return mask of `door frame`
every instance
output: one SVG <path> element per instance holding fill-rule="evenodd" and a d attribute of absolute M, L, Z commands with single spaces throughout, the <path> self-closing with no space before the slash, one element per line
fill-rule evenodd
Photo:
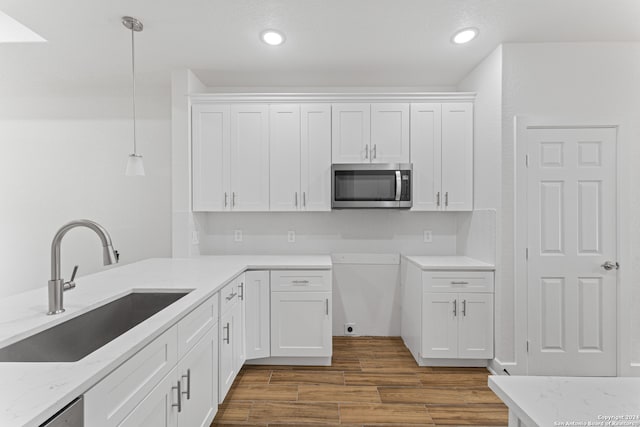
<path fill-rule="evenodd" d="M 514 138 L 514 208 L 513 227 L 514 248 L 515 252 L 514 259 L 515 341 L 514 345 L 516 362 L 523 367 L 518 370 L 529 376 L 529 359 L 527 350 L 528 332 L 528 266 L 526 258 L 526 249 L 528 245 L 528 173 L 526 163 L 526 157 L 528 150 L 527 130 L 532 129 L 593 129 L 604 128 L 615 129 L 616 136 L 616 248 L 618 261 L 622 253 L 620 234 L 621 220 L 621 204 L 620 195 L 621 177 L 620 172 L 619 125 L 613 124 L 607 125 L 588 123 L 577 123 L 573 120 L 564 120 L 557 118 L 545 118 L 521 116 L 514 116 L 513 120 Z M 621 297 L 621 281 L 619 273 L 616 278 L 616 374 L 621 377 L 623 348 L 620 332 L 625 330 L 622 322 L 623 316 L 626 312 Z"/>

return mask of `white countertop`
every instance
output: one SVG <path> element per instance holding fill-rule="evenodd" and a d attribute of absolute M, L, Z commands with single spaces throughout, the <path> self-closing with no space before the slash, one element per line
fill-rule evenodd
<path fill-rule="evenodd" d="M 478 270 L 491 271 L 495 270 L 495 266 L 491 264 L 472 258 L 464 256 L 419 256 L 403 255 L 403 258 L 413 263 L 423 270 L 437 271 L 440 270 Z"/>
<path fill-rule="evenodd" d="M 174 324 L 181 318 L 239 274 L 248 269 L 330 269 L 332 265 L 330 255 L 313 256 L 213 256 L 185 259 L 150 259 L 78 278 L 76 289 L 64 293 L 65 314 L 47 316 L 48 301 L 46 285 L 35 290 L 0 299 L 0 348 L 76 316 L 136 290 L 193 289 L 189 294 L 78 362 L 62 363 L 0 363 L 0 426 L 38 426 L 69 402 L 86 391 L 122 363 Z"/>
<path fill-rule="evenodd" d="M 540 426 L 562 426 L 574 421 L 574 425 L 595 425 L 610 426 L 614 425 L 640 427 L 640 378 L 630 377 L 548 377 L 526 376 L 490 376 L 488 385 L 505 403 L 513 414 L 529 427 Z"/>

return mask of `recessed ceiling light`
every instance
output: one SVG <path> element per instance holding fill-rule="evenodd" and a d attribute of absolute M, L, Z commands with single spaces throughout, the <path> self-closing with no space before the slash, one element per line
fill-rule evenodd
<path fill-rule="evenodd" d="M 278 31 L 272 29 L 263 31 L 260 35 L 261 40 L 267 44 L 273 46 L 281 45 L 285 40 L 284 34 Z"/>
<path fill-rule="evenodd" d="M 456 44 L 464 44 L 469 42 L 474 39 L 478 35 L 479 31 L 477 28 L 465 28 L 455 33 L 455 34 L 452 38 L 452 42 Z"/>

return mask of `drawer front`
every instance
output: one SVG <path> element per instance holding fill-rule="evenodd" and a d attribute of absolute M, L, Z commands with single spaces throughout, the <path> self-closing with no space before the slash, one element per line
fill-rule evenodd
<path fill-rule="evenodd" d="M 226 312 L 234 306 L 239 300 L 239 292 L 238 287 L 237 278 L 235 278 L 223 288 L 219 291 L 220 307 L 220 315 Z"/>
<path fill-rule="evenodd" d="M 216 293 L 186 316 L 178 323 L 178 359 L 182 358 L 207 332 L 211 327 L 217 323 L 219 312 L 219 294 Z"/>
<path fill-rule="evenodd" d="M 84 394 L 85 406 L 85 424 L 94 427 L 116 426 L 151 392 L 164 376 L 174 368 L 177 362 L 177 327 L 174 326 L 137 353 L 91 389 Z"/>
<path fill-rule="evenodd" d="M 491 271 L 426 271 L 422 273 L 423 281 L 423 292 L 478 292 L 480 293 L 493 292 L 494 288 L 494 273 Z"/>
<path fill-rule="evenodd" d="M 332 287 L 331 282 L 331 270 L 278 270 L 276 271 L 271 271 L 271 291 L 331 291 Z"/>

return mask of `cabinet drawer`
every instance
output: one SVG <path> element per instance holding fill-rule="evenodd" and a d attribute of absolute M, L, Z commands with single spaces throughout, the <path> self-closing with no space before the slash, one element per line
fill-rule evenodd
<path fill-rule="evenodd" d="M 271 291 L 331 291 L 331 270 L 298 270 L 296 271 L 282 270 L 280 271 L 271 271 Z"/>
<path fill-rule="evenodd" d="M 226 312 L 236 304 L 239 300 L 239 295 L 237 285 L 237 278 L 235 278 L 223 288 L 219 291 L 220 307 L 220 315 Z"/>
<path fill-rule="evenodd" d="M 182 358 L 207 332 L 218 320 L 219 308 L 219 294 L 216 293 L 186 316 L 178 323 L 178 359 Z"/>
<path fill-rule="evenodd" d="M 422 273 L 423 287 L 423 292 L 493 292 L 494 288 L 494 273 L 490 271 L 426 271 Z"/>
<path fill-rule="evenodd" d="M 150 393 L 163 377 L 173 369 L 177 362 L 177 327 L 174 326 L 142 349 L 91 389 L 84 395 L 85 405 L 85 422 L 94 427 L 116 426 Z"/>

